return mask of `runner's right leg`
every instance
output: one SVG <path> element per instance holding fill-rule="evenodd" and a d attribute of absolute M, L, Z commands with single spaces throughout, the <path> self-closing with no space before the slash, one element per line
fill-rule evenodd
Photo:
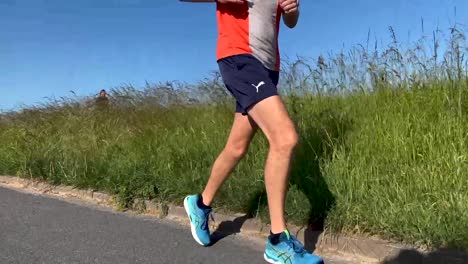
<path fill-rule="evenodd" d="M 288 114 L 285 105 L 279 96 L 273 96 L 263 100 L 252 107 L 249 114 L 255 121 L 266 136 L 270 144 L 270 148 L 265 169 L 265 183 L 267 192 L 271 223 L 271 236 L 268 238 L 265 250 L 264 257 L 267 262 L 275 264 L 323 264 L 323 260 L 319 257 L 306 251 L 303 246 L 295 237 L 291 235 L 287 229 L 284 214 L 285 201 L 290 167 L 291 158 L 295 147 L 298 141 L 298 137 L 295 127 Z"/>
<path fill-rule="evenodd" d="M 292 121 L 280 96 L 273 96 L 263 100 L 252 107 L 249 114 L 255 121 L 268 139 L 270 146 L 265 169 L 265 180 L 271 223 L 271 231 L 277 235 L 287 229 L 284 215 L 285 207 L 285 200 L 287 189 L 290 168 L 290 164 L 294 150 L 298 142 L 298 135 Z"/>

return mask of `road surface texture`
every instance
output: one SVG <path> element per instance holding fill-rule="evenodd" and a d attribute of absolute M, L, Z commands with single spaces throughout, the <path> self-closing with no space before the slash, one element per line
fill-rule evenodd
<path fill-rule="evenodd" d="M 225 237 L 207 249 L 197 245 L 192 238 L 188 227 L 166 220 L 159 220 L 148 217 L 136 216 L 126 213 L 120 213 L 94 206 L 79 204 L 32 194 L 20 192 L 0 187 L 0 264 L 19 264 L 92 263 L 116 263 L 120 264 L 129 263 L 176 263 L 193 264 L 204 263 L 208 264 L 217 263 L 229 264 L 260 263 L 266 263 L 263 259 L 263 246 L 259 241 L 239 235 L 233 235 Z M 328 260 L 326 264 L 349 264 L 349 262 L 341 262 Z"/>

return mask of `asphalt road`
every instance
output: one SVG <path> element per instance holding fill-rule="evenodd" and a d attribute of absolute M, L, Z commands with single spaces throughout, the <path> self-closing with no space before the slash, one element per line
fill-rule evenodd
<path fill-rule="evenodd" d="M 209 248 L 204 248 L 197 245 L 192 239 L 189 228 L 167 220 L 158 220 L 147 217 L 139 217 L 82 204 L 78 204 L 38 195 L 24 193 L 0 187 L 0 264 L 25 264 L 32 263 L 36 264 L 75 263 L 116 263 L 120 264 L 127 263 L 221 263 L 225 264 L 264 263 L 263 256 L 263 245 L 257 241 L 241 236 L 232 235 L 222 239 Z M 326 264 L 344 264 L 343 262 L 327 261 Z"/>

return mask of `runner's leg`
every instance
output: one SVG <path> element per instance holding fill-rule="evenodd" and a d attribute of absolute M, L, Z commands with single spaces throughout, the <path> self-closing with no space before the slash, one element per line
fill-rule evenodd
<path fill-rule="evenodd" d="M 244 156 L 248 149 L 250 143 L 258 127 L 249 116 L 243 115 L 240 113 L 236 113 L 234 119 L 233 125 L 225 147 L 216 160 L 212 168 L 210 177 L 202 195 L 204 204 L 210 206 L 216 193 L 228 177 L 237 164 Z"/>
<path fill-rule="evenodd" d="M 267 192 L 269 209 L 271 221 L 271 231 L 274 233 L 280 233 L 287 229 L 284 215 L 285 207 L 285 200 L 289 175 L 290 165 L 294 149 L 298 141 L 298 135 L 292 121 L 287 112 L 285 105 L 279 96 L 273 96 L 265 99 L 251 107 L 249 114 L 266 136 L 270 145 L 268 156 L 265 169 L 265 183 Z"/>

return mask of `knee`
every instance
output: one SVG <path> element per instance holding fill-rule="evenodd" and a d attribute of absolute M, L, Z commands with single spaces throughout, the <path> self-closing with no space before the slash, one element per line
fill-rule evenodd
<path fill-rule="evenodd" d="M 291 129 L 282 132 L 275 136 L 270 139 L 270 148 L 274 151 L 284 153 L 290 153 L 294 151 L 299 142 L 299 137 L 295 129 Z"/>
<path fill-rule="evenodd" d="M 245 155 L 247 153 L 248 147 L 247 145 L 240 144 L 234 145 L 236 144 L 230 144 L 225 147 L 224 152 L 230 157 L 237 160 L 240 159 L 242 159 Z"/>

